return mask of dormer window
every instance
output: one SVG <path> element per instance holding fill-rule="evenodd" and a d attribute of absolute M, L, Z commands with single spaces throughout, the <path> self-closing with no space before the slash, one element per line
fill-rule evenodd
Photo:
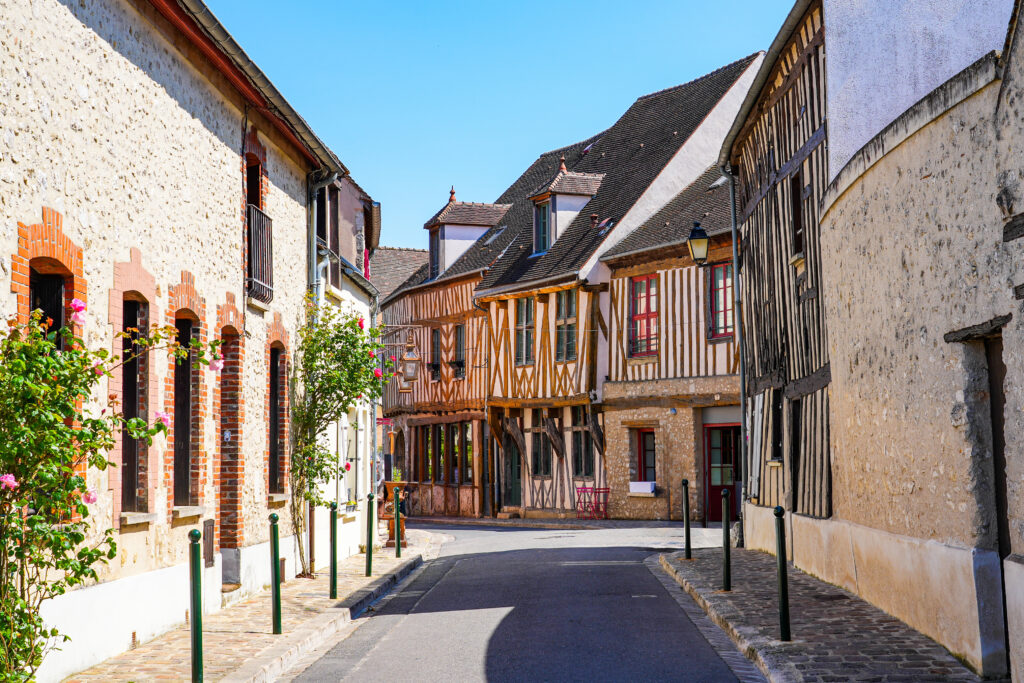
<path fill-rule="evenodd" d="M 550 246 L 551 242 L 550 209 L 550 202 L 545 202 L 535 206 L 534 215 L 534 254 L 540 254 L 546 252 Z"/>
<path fill-rule="evenodd" d="M 430 232 L 429 243 L 429 279 L 436 279 L 440 273 L 440 240 L 439 229 L 435 229 Z"/>

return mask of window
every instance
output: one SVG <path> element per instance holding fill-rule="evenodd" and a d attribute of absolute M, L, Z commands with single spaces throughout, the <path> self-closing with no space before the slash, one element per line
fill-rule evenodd
<path fill-rule="evenodd" d="M 30 268 L 30 291 L 29 295 L 31 312 L 39 309 L 42 313 L 42 322 L 45 323 L 48 319 L 52 321 L 48 327 L 48 332 L 59 332 L 65 325 L 65 280 L 63 276 L 58 274 L 44 274 L 39 272 L 34 268 Z M 62 337 L 57 334 L 56 343 L 58 348 L 63 349 Z"/>
<path fill-rule="evenodd" d="M 650 482 L 656 481 L 655 460 L 655 437 L 654 430 L 648 429 L 636 430 L 637 454 L 637 481 Z"/>
<path fill-rule="evenodd" d="M 429 367 L 432 381 L 438 381 L 441 377 L 441 352 L 440 329 L 431 329 L 431 354 Z"/>
<path fill-rule="evenodd" d="M 460 466 L 462 458 L 461 427 L 459 423 L 451 423 L 446 426 L 448 449 L 448 456 L 449 468 L 447 474 L 447 483 L 454 485 L 460 483 Z"/>
<path fill-rule="evenodd" d="M 631 280 L 630 307 L 630 335 L 629 344 L 631 357 L 639 357 L 653 355 L 658 352 L 658 282 L 657 275 L 635 277 Z"/>
<path fill-rule="evenodd" d="M 147 331 L 147 303 L 126 298 L 123 302 L 122 330 L 127 336 L 122 339 L 122 356 L 124 360 L 121 370 L 121 403 L 124 420 L 146 417 L 146 383 L 145 372 L 147 356 L 139 353 L 138 338 Z M 144 456 L 146 447 L 142 440 L 130 438 L 127 429 L 122 429 L 121 440 L 121 474 L 122 478 L 121 509 L 126 512 L 144 512 L 146 508 L 145 496 L 139 497 L 140 490 L 145 492 L 145 476 L 139 477 L 146 464 L 140 462 L 140 455 Z"/>
<path fill-rule="evenodd" d="M 246 200 L 247 204 L 262 209 L 263 207 L 261 187 L 262 171 L 262 167 L 258 159 L 255 155 L 250 154 L 246 156 Z"/>
<path fill-rule="evenodd" d="M 461 422 L 462 430 L 462 455 L 463 459 L 462 470 L 462 482 L 466 484 L 473 484 L 473 422 Z"/>
<path fill-rule="evenodd" d="M 433 474 L 435 470 L 434 465 L 433 454 L 434 442 L 432 437 L 433 429 L 429 425 L 421 428 L 423 433 L 424 445 L 424 460 L 425 464 L 421 476 L 421 481 L 429 482 L 433 480 Z"/>
<path fill-rule="evenodd" d="M 454 359 L 451 363 L 453 370 L 453 374 L 456 379 L 463 379 L 465 376 L 465 325 L 458 325 L 454 327 L 455 339 L 455 346 Z"/>
<path fill-rule="evenodd" d="M 193 376 L 193 360 L 194 352 L 189 351 L 186 358 L 177 362 L 174 369 L 174 407 L 173 430 L 174 452 L 173 475 L 173 497 L 175 506 L 188 506 L 192 503 L 191 474 L 192 430 L 194 397 Z M 195 334 L 195 323 L 189 318 L 176 318 L 177 342 L 187 347 Z"/>
<path fill-rule="evenodd" d="M 328 245 L 328 224 L 329 220 L 328 213 L 328 196 L 326 188 L 322 188 L 317 191 L 316 204 L 316 220 L 317 240 L 319 244 Z"/>
<path fill-rule="evenodd" d="M 432 480 L 437 483 L 444 483 L 444 477 L 446 458 L 446 436 L 444 427 L 441 425 L 434 425 L 433 429 L 434 447 L 434 463 L 433 476 Z"/>
<path fill-rule="evenodd" d="M 534 211 L 534 253 L 538 254 L 546 252 L 550 245 L 550 204 L 546 202 L 535 206 Z"/>
<path fill-rule="evenodd" d="M 714 339 L 731 337 L 734 331 L 732 264 L 728 263 L 713 264 L 710 269 L 710 319 L 709 338 Z"/>
<path fill-rule="evenodd" d="M 551 463 L 552 457 L 550 440 L 544 428 L 544 419 L 543 411 L 534 409 L 532 413 L 531 431 L 532 435 L 532 475 L 537 476 L 551 476 Z"/>
<path fill-rule="evenodd" d="M 594 473 L 594 457 L 591 433 L 587 425 L 586 414 L 587 406 L 573 406 L 571 410 L 573 458 L 573 476 L 591 477 Z"/>
<path fill-rule="evenodd" d="M 790 456 L 791 468 L 794 471 L 799 471 L 800 464 L 801 430 L 801 403 L 800 399 L 796 399 L 789 402 L 790 412 Z"/>
<path fill-rule="evenodd" d="M 735 482 L 735 467 L 737 463 L 739 428 L 732 426 L 724 427 L 708 427 L 709 466 L 710 486 L 732 486 Z"/>
<path fill-rule="evenodd" d="M 283 436 L 282 403 L 283 386 L 281 370 L 284 350 L 279 347 L 272 347 L 270 355 L 269 381 L 268 388 L 269 418 L 269 442 L 268 489 L 269 493 L 283 493 L 283 483 L 281 473 L 281 452 L 284 440 Z"/>
<path fill-rule="evenodd" d="M 803 191 L 802 172 L 798 170 L 790 177 L 790 192 L 792 227 L 793 256 L 802 255 L 804 250 L 803 200 Z"/>
<path fill-rule="evenodd" d="M 572 361 L 576 359 L 576 290 L 564 290 L 556 293 L 556 361 Z"/>
<path fill-rule="evenodd" d="M 328 188 L 327 203 L 327 247 L 336 256 L 341 254 L 340 233 L 340 194 L 337 187 L 332 185 Z M 340 259 L 330 259 L 329 268 L 329 279 L 331 286 L 341 289 L 341 266 Z"/>
<path fill-rule="evenodd" d="M 516 342 L 515 355 L 515 365 L 528 365 L 533 363 L 534 359 L 534 300 L 530 298 L 515 299 L 516 317 L 516 327 L 515 338 Z"/>
<path fill-rule="evenodd" d="M 782 402 L 782 391 L 779 389 L 772 389 L 771 421 L 772 419 L 772 443 L 771 460 L 776 461 L 783 461 L 783 455 Z"/>
<path fill-rule="evenodd" d="M 255 197 L 249 184 L 247 175 L 247 194 L 246 219 L 247 257 L 246 288 L 248 296 L 268 304 L 273 298 L 273 259 L 272 236 L 272 221 L 259 205 L 251 202 Z"/>
<path fill-rule="evenodd" d="M 436 228 L 430 231 L 429 242 L 429 279 L 435 279 L 440 273 L 440 228 Z"/>

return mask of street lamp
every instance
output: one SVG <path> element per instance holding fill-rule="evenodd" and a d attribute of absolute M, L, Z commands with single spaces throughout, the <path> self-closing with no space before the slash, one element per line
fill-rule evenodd
<path fill-rule="evenodd" d="M 411 384 L 417 380 L 420 360 L 415 348 L 411 333 L 408 338 L 407 346 L 405 352 L 401 358 L 401 367 L 402 379 L 400 392 L 405 393 L 411 392 L 412 389 Z"/>
<path fill-rule="evenodd" d="M 710 240 L 706 232 L 701 226 L 699 222 L 695 221 L 687 239 L 686 243 L 693 261 L 699 266 L 703 266 L 707 260 Z"/>

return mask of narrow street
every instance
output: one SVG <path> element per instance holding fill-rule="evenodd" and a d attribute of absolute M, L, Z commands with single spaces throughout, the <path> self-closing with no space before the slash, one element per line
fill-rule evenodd
<path fill-rule="evenodd" d="M 423 680 L 427 681 L 660 680 L 711 681 L 762 680 L 752 666 L 657 566 L 644 562 L 660 549 L 675 548 L 682 534 L 667 533 L 664 527 L 587 530 L 417 526 L 453 537 L 436 558 L 407 580 L 398 591 L 358 621 L 358 628 L 295 678 L 299 681 Z M 721 531 L 694 529 L 695 545 L 711 545 Z"/>

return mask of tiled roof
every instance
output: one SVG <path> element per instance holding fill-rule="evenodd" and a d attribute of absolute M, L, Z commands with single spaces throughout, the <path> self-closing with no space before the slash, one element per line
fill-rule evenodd
<path fill-rule="evenodd" d="M 413 274 L 428 262 L 428 251 L 419 249 L 384 247 L 378 248 L 372 253 L 370 265 L 371 283 L 379 290 L 381 299 L 386 298 Z"/>
<path fill-rule="evenodd" d="M 622 255 L 639 251 L 650 250 L 684 243 L 694 222 L 698 220 L 710 237 L 731 231 L 731 221 L 728 183 L 724 182 L 718 166 L 712 166 L 642 225 L 627 235 L 602 256 L 602 260 L 609 260 Z"/>
<path fill-rule="evenodd" d="M 505 219 L 514 235 L 513 242 L 504 254 L 484 276 L 477 291 L 522 284 L 524 289 L 533 281 L 572 276 L 598 248 L 608 232 L 592 229 L 590 215 L 596 213 L 601 221 L 620 221 L 712 109 L 756 58 L 756 54 L 728 65 L 688 83 L 639 98 L 616 123 L 591 146 L 587 154 L 566 162 L 567 169 L 576 172 L 606 174 L 597 193 L 544 255 L 532 257 L 532 212 L 520 213 L 510 210 Z"/>
<path fill-rule="evenodd" d="M 511 205 L 500 223 L 490 229 L 463 253 L 437 280 L 442 280 L 489 268 L 506 250 L 514 239 L 517 233 L 508 226 L 522 224 L 524 220 L 532 220 L 532 203 L 529 199 L 530 192 L 546 179 L 550 178 L 558 170 L 561 156 L 575 164 L 583 155 L 583 151 L 597 140 L 596 136 L 569 146 L 549 151 L 541 155 L 528 168 L 498 199 L 498 203 Z M 429 274 L 428 264 L 423 267 L 392 292 L 391 298 L 408 289 L 427 282 Z"/>
<path fill-rule="evenodd" d="M 559 170 L 551 180 L 533 191 L 530 198 L 547 193 L 570 195 L 581 195 L 592 196 L 596 194 L 605 176 L 605 173 L 583 173 Z"/>
<path fill-rule="evenodd" d="M 507 204 L 493 204 L 452 201 L 448 203 L 425 224 L 423 228 L 429 228 L 433 226 L 442 224 L 467 225 L 491 227 L 498 223 L 511 206 Z"/>

